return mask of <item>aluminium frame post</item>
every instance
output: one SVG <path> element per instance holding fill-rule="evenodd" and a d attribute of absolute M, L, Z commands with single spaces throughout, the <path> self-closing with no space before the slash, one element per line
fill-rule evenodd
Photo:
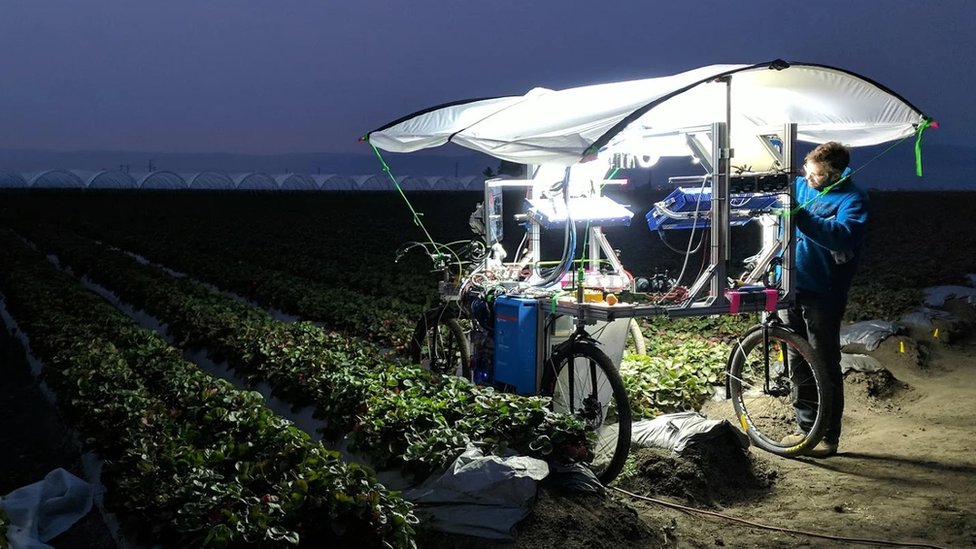
<path fill-rule="evenodd" d="M 784 215 L 779 217 L 782 221 L 781 234 L 783 255 L 781 269 L 781 285 L 784 292 L 782 300 L 790 304 L 794 301 L 793 278 L 795 263 L 794 249 L 795 245 L 794 232 L 794 223 L 792 215 Z M 796 160 L 797 123 L 789 123 L 784 126 L 783 152 L 784 168 L 788 176 L 787 194 L 784 199 L 784 212 L 791 212 L 795 201 L 795 186 L 792 176 L 795 172 Z"/>
<path fill-rule="evenodd" d="M 712 123 L 712 155 L 716 170 L 712 173 L 711 220 L 711 237 L 710 262 L 714 269 L 711 275 L 710 290 L 713 304 L 727 305 L 727 299 L 723 293 L 727 286 L 727 275 L 729 256 L 729 207 L 728 194 L 731 150 L 727 122 Z"/>

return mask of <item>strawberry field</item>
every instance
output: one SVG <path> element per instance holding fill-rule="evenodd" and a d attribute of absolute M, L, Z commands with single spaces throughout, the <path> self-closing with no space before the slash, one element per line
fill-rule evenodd
<path fill-rule="evenodd" d="M 416 483 L 451 463 L 471 441 L 482 441 L 491 452 L 513 451 L 561 465 L 585 457 L 592 443 L 580 421 L 549 411 L 547 399 L 502 393 L 449 376 L 439 376 L 410 363 L 406 350 L 418 316 L 436 301 L 436 275 L 423 254 L 396 256 L 401 243 L 424 238 L 399 196 L 392 193 L 333 194 L 101 193 L 31 192 L 0 195 L 0 292 L 11 321 L 43 368 L 42 376 L 82 449 L 96 452 L 104 461 L 105 508 L 118 514 L 129 533 L 148 545 L 233 547 L 342 546 L 412 547 L 425 528 L 410 502 L 378 480 L 375 470 L 397 470 Z M 970 195 L 876 194 L 865 262 L 852 290 L 848 319 L 894 318 L 919 301 L 920 287 L 956 282 L 962 273 L 976 272 L 976 258 L 966 232 L 946 230 L 940 220 L 971 216 Z M 627 355 L 620 370 L 637 418 L 697 408 L 724 383 L 722 373 L 731 343 L 754 319 L 727 317 L 642 320 L 648 356 Z M 628 269 L 636 275 L 679 270 L 684 258 L 668 250 L 639 220 L 655 197 L 641 196 L 628 200 L 637 214 L 633 227 L 606 231 Z M 481 194 L 460 192 L 411 196 L 430 233 L 440 241 L 471 239 L 467 218 Z M 311 409 L 317 428 L 309 434 L 272 412 L 256 388 L 262 386 L 295 409 Z M 191 357 L 199 351 L 231 370 L 241 386 L 207 374 Z M 350 463 L 335 448 L 340 446 L 365 458 L 369 465 Z M 152 330 L 134 310 L 158 322 Z M 515 226 L 505 228 L 510 238 L 521 236 Z M 697 268 L 701 253 L 689 258 Z"/>

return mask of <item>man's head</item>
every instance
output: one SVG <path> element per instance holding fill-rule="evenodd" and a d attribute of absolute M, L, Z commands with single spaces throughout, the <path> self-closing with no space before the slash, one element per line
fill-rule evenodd
<path fill-rule="evenodd" d="M 818 146 L 806 155 L 804 167 L 805 176 L 809 186 L 815 189 L 820 189 L 837 181 L 850 162 L 850 154 L 849 149 L 840 143 L 831 141 Z"/>

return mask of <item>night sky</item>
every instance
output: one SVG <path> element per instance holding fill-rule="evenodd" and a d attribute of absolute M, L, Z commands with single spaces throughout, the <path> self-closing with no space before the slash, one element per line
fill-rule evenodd
<path fill-rule="evenodd" d="M 165 0 L 0 0 L 0 148 L 21 149 L 247 153 L 368 152 L 356 136 L 410 112 L 455 99 L 524 93 L 535 86 L 555 88 L 665 75 L 715 63 L 755 63 L 779 58 L 838 66 L 883 83 L 943 124 L 927 138 L 933 143 L 976 145 L 976 1 L 971 0 L 659 1 L 494 0 L 483 2 L 415 0 Z"/>

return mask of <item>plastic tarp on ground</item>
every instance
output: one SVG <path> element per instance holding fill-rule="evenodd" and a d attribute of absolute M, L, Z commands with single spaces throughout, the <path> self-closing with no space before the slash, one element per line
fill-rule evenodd
<path fill-rule="evenodd" d="M 855 371 L 867 373 L 871 373 L 878 372 L 885 369 L 880 361 L 868 355 L 860 354 L 854 354 L 842 353 L 840 362 L 842 374 L 846 374 L 850 371 Z"/>
<path fill-rule="evenodd" d="M 0 505 L 11 520 L 7 535 L 11 549 L 52 549 L 46 542 L 66 531 L 91 510 L 93 503 L 93 488 L 91 484 L 75 476 L 63 469 L 59 468 L 52 471 L 42 480 L 15 490 L 0 499 Z"/>
<path fill-rule="evenodd" d="M 728 421 L 708 419 L 697 412 L 679 412 L 633 422 L 632 428 L 632 444 L 644 447 L 653 447 L 669 450 L 678 455 L 698 444 L 705 444 L 717 438 L 732 437 L 743 448 L 747 448 L 749 444 L 748 437 L 738 429 L 732 426 Z"/>
<path fill-rule="evenodd" d="M 524 95 L 460 101 L 429 108 L 408 115 L 367 134 L 368 142 L 390 152 L 410 152 L 452 143 L 502 159 L 524 164 L 546 164 L 573 165 L 632 132 L 640 137 L 644 149 L 658 156 L 688 156 L 693 153 L 684 140 L 674 140 L 674 132 L 728 120 L 733 132 L 732 149 L 755 147 L 755 136 L 768 128 L 796 122 L 799 140 L 817 143 L 835 140 L 854 147 L 879 144 L 912 135 L 925 117 L 920 111 L 892 91 L 872 81 L 842 69 L 780 60 L 756 64 L 711 65 L 670 76 L 571 88 L 557 91 L 537 87 Z"/>
<path fill-rule="evenodd" d="M 840 331 L 840 342 L 842 347 L 852 344 L 859 344 L 864 346 L 867 351 L 873 351 L 877 349 L 883 340 L 890 336 L 901 332 L 901 328 L 896 322 L 876 320 L 858 322 L 842 327 Z"/>
<path fill-rule="evenodd" d="M 927 307 L 917 307 L 906 313 L 899 319 L 899 323 L 908 326 L 913 326 L 921 328 L 931 328 L 934 326 L 933 321 L 937 319 L 947 322 L 955 322 L 959 319 L 952 314 L 944 310 Z"/>
<path fill-rule="evenodd" d="M 923 288 L 924 304 L 929 307 L 940 307 L 944 305 L 947 300 L 954 299 L 962 300 L 972 305 L 976 306 L 976 288 L 963 286 L 937 286 L 937 287 Z"/>
<path fill-rule="evenodd" d="M 423 518 L 425 524 L 436 530 L 506 541 L 514 539 L 514 526 L 529 514 L 536 493 L 537 483 L 550 473 L 546 461 L 524 456 L 499 457 L 491 455 L 485 456 L 480 448 L 470 444 L 465 452 L 442 474 L 433 476 L 419 486 L 403 492 L 404 498 L 418 505 L 417 511 Z"/>

